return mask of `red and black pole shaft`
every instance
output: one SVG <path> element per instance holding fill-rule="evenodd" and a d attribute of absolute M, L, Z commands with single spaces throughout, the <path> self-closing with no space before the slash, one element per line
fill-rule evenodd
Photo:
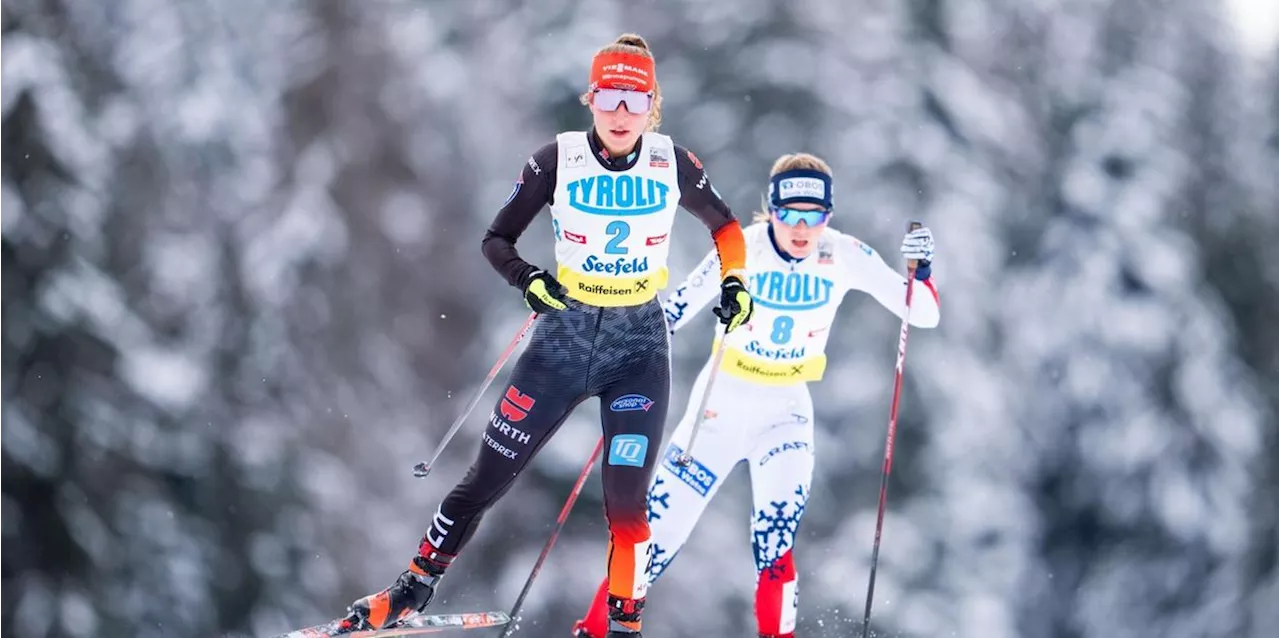
<path fill-rule="evenodd" d="M 905 306 L 899 335 L 897 357 L 881 478 L 878 510 L 868 588 L 866 600 L 862 638 L 869 637 L 869 626 L 878 559 L 887 500 L 887 489 L 892 463 L 900 397 L 907 346 L 911 302 L 917 264 L 916 260 L 908 260 Z M 921 223 L 913 221 L 908 224 L 908 232 L 923 227 Z"/>

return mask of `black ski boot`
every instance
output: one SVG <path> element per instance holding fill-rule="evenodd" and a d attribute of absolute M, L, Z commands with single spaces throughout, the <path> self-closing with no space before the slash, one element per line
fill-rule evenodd
<path fill-rule="evenodd" d="M 391 587 L 353 602 L 349 614 L 344 620 L 343 629 L 350 631 L 359 631 L 386 628 L 392 626 L 409 615 L 422 611 L 434 597 L 437 586 L 443 575 L 443 571 L 433 565 L 423 556 L 415 556 L 407 570 L 402 573 Z"/>

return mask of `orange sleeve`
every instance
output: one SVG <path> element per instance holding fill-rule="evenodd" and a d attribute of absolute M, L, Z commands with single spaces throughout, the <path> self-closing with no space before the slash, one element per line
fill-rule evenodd
<path fill-rule="evenodd" d="M 745 240 L 740 223 L 736 220 L 725 224 L 712 233 L 721 265 L 721 280 L 731 275 L 735 275 L 745 283 L 746 279 L 745 256 Z"/>

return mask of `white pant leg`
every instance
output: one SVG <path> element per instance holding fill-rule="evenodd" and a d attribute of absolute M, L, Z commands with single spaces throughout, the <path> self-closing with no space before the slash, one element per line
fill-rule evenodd
<path fill-rule="evenodd" d="M 760 635 L 792 636 L 795 628 L 798 599 L 798 583 L 792 551 L 810 490 L 814 462 L 813 411 L 807 387 L 798 392 L 794 392 L 785 400 L 791 409 L 786 419 L 759 434 L 747 459 L 750 469 L 754 508 L 751 527 L 757 574 L 755 611 Z"/>
<path fill-rule="evenodd" d="M 749 442 L 744 441 L 737 426 L 743 412 L 735 405 L 735 383 L 718 373 L 706 409 L 710 416 L 701 424 L 692 452 L 692 461 L 686 469 L 675 462 L 688 445 L 707 380 L 710 364 L 701 371 L 692 390 L 685 413 L 672 435 L 649 492 L 649 519 L 652 557 L 649 569 L 650 583 L 655 582 L 673 560 L 692 532 L 703 512 L 736 464 L 744 458 Z"/>

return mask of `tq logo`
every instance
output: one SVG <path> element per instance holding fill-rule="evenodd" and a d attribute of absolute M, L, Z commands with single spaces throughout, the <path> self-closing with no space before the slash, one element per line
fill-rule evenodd
<path fill-rule="evenodd" d="M 611 441 L 608 461 L 609 465 L 622 466 L 643 467 L 647 451 L 648 437 L 644 435 L 634 434 L 620 434 L 614 436 Z"/>

